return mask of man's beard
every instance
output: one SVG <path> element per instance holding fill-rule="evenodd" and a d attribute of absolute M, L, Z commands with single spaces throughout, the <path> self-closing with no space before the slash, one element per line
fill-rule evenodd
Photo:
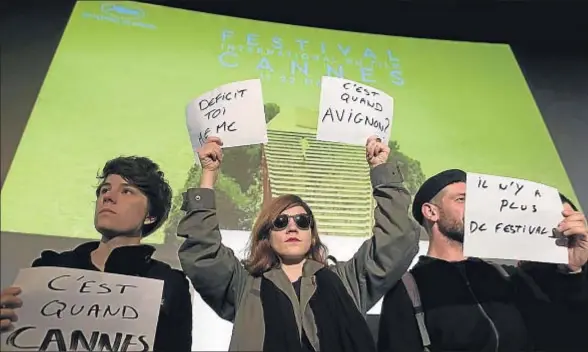
<path fill-rule="evenodd" d="M 458 242 L 463 244 L 464 240 L 464 223 L 459 221 L 451 221 L 445 218 L 441 217 L 440 221 L 438 223 L 440 233 L 450 240 Z"/>

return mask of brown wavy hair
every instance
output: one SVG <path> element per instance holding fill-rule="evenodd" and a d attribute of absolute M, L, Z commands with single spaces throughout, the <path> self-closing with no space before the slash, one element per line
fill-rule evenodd
<path fill-rule="evenodd" d="M 320 240 L 313 214 L 308 204 L 299 197 L 295 195 L 288 194 L 272 199 L 269 203 L 264 205 L 256 220 L 251 233 L 247 254 L 247 258 L 243 262 L 246 269 L 253 275 L 258 276 L 271 269 L 276 268 L 280 265 L 280 260 L 278 255 L 271 246 L 269 238 L 273 225 L 274 220 L 285 210 L 297 206 L 301 206 L 311 218 L 311 246 L 306 258 L 308 258 L 321 263 L 327 266 L 327 257 L 328 253 L 327 248 Z"/>

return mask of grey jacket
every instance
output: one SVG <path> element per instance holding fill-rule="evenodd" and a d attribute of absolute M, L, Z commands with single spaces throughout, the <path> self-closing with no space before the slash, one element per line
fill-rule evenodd
<path fill-rule="evenodd" d="M 193 188 L 185 192 L 183 208 L 186 212 L 177 229 L 178 235 L 186 239 L 179 250 L 179 257 L 183 270 L 201 297 L 221 318 L 233 322 L 233 332 L 229 349 L 233 351 L 262 351 L 265 330 L 260 295 L 261 278 L 252 276 L 235 256 L 233 251 L 222 244 L 215 206 L 214 190 Z M 408 214 L 410 196 L 402 184 L 403 178 L 396 164 L 387 163 L 376 167 L 370 173 L 374 197 L 378 206 L 374 210 L 375 224 L 372 237 L 366 240 L 350 260 L 330 266 L 331 270 L 339 276 L 361 313 L 365 314 L 405 273 L 418 251 L 418 243 L 421 227 Z M 320 350 L 317 329 L 309 302 L 316 289 L 314 275 L 324 265 L 308 259 L 303 268 L 299 300 L 290 281 L 281 268 L 271 270 L 263 274 L 290 298 L 294 311 L 300 334 L 304 331 L 315 350 Z"/>

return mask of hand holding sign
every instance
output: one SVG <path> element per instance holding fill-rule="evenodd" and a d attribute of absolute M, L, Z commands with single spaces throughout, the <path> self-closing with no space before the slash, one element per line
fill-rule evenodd
<path fill-rule="evenodd" d="M 564 209 L 564 219 L 558 226 L 556 230 L 556 236 L 559 235 L 563 236 L 564 244 L 568 247 L 569 257 L 568 266 L 571 271 L 578 271 L 588 262 L 588 225 L 585 217 L 583 213 L 574 210 L 569 207 L 569 209 Z"/>
<path fill-rule="evenodd" d="M 21 293 L 21 289 L 17 287 L 10 287 L 2 291 L 0 298 L 0 332 L 8 331 L 12 329 L 13 327 L 12 323 L 18 320 L 16 309 L 22 307 L 22 300 L 17 296 Z"/>
<path fill-rule="evenodd" d="M 208 137 L 205 144 L 196 150 L 203 170 L 207 171 L 216 172 L 220 167 L 222 160 L 223 155 L 221 147 L 224 145 L 220 138 L 216 137 Z"/>
<path fill-rule="evenodd" d="M 390 127 L 392 122 L 393 112 L 393 98 L 381 91 L 366 85 L 346 79 L 324 76 L 321 82 L 321 92 L 317 133 L 317 140 L 346 143 L 360 145 L 364 145 L 368 137 L 375 135 L 387 145 L 391 132 Z"/>
<path fill-rule="evenodd" d="M 199 161 L 202 168 L 202 172 L 200 180 L 200 187 L 213 189 L 217 178 L 219 169 L 222 162 L 223 154 L 221 147 L 222 147 L 223 143 L 218 137 L 208 137 L 205 144 L 196 151 L 198 155 Z"/>
<path fill-rule="evenodd" d="M 562 204 L 557 189 L 541 184 L 529 181 L 512 178 L 472 173 L 467 173 L 465 217 L 464 255 L 486 258 L 521 260 L 543 262 L 568 263 L 568 255 L 566 247 L 557 246 L 552 235 L 554 229 L 562 219 Z"/>
<path fill-rule="evenodd" d="M 373 168 L 379 165 L 386 163 L 390 153 L 390 149 L 387 144 L 384 144 L 377 136 L 373 136 L 367 139 L 366 146 L 366 159 L 371 168 Z"/>
<path fill-rule="evenodd" d="M 261 83 L 259 79 L 254 79 L 226 84 L 202 95 L 191 102 L 187 108 L 187 126 L 194 151 L 201 147 L 211 135 L 223 139 L 223 147 L 231 147 L 267 143 L 267 130 L 265 120 Z"/>
<path fill-rule="evenodd" d="M 2 334 L 0 350 L 19 351 L 51 351 L 84 350 L 137 351 L 152 350 L 159 313 L 164 281 L 76 269 L 49 267 L 38 267 L 20 270 L 14 285 L 22 288 L 21 298 L 23 303 L 18 312 L 18 321 L 13 330 Z"/>

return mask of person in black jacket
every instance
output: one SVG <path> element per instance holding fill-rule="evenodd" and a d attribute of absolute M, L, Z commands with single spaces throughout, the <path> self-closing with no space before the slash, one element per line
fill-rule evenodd
<path fill-rule="evenodd" d="M 32 266 L 52 266 L 91 270 L 164 280 L 164 287 L 154 345 L 151 350 L 160 351 L 190 351 L 192 342 L 192 305 L 188 282 L 183 272 L 173 269 L 168 265 L 152 258 L 155 248 L 141 243 L 142 239 L 156 231 L 167 219 L 171 205 L 172 191 L 158 165 L 146 157 L 119 157 L 107 162 L 98 178 L 100 182 L 96 191 L 96 201 L 94 222 L 96 230 L 102 236 L 100 241 L 85 243 L 70 251 L 59 253 L 52 251 L 45 251 L 33 262 Z M 1 332 L 10 331 L 17 320 L 16 310 L 23 304 L 18 297 L 21 288 L 11 287 L 3 291 L 1 297 Z"/>
<path fill-rule="evenodd" d="M 524 266 L 520 267 L 494 265 L 478 258 L 465 258 L 463 254 L 465 187 L 466 173 L 460 170 L 447 170 L 427 180 L 415 195 L 412 211 L 414 218 L 425 227 L 430 237 L 428 253 L 410 270 L 420 296 L 420 304 L 413 304 L 406 281 L 400 282 L 384 296 L 378 335 L 378 351 L 414 352 L 431 351 L 533 351 L 538 329 L 529 321 L 544 312 L 550 312 L 550 301 L 565 302 L 569 305 L 581 305 L 586 296 L 586 282 L 583 278 L 582 267 L 588 259 L 588 245 L 586 221 L 582 213 L 574 211 L 563 211 L 564 219 L 559 229 L 566 237 L 574 235 L 576 245 L 569 249 L 569 264 L 562 269 L 556 265 L 547 265 L 547 269 L 525 270 Z M 559 321 L 564 327 L 569 321 Z"/>
<path fill-rule="evenodd" d="M 527 326 L 533 338 L 535 350 L 545 352 L 571 352 L 582 351 L 586 349 L 586 341 L 585 334 L 588 330 L 588 290 L 576 292 L 576 300 L 572 300 L 568 297 L 560 294 L 569 294 L 568 289 L 548 284 L 557 269 L 551 264 L 534 262 L 519 262 L 519 267 L 531 274 L 540 286 L 553 292 L 547 292 L 552 299 L 548 302 L 541 302 L 541 307 L 527 306 L 528 309 L 522 312 L 527 322 Z M 579 210 L 573 202 L 562 194 L 560 194 L 564 210 L 570 212 L 578 212 Z M 588 283 L 588 264 L 584 264 L 582 271 L 583 279 Z"/>

